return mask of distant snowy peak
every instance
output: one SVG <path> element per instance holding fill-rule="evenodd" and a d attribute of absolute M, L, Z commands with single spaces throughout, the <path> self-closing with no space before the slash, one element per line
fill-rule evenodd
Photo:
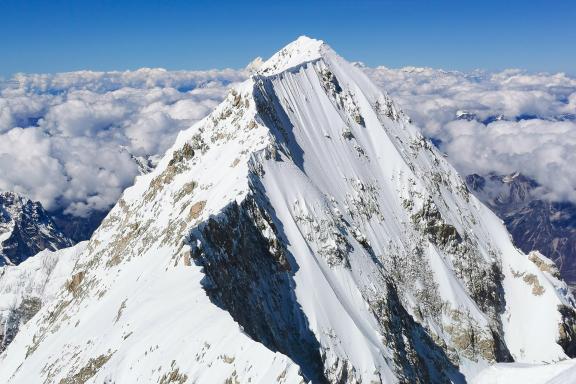
<path fill-rule="evenodd" d="M 533 179 L 519 172 L 506 175 L 498 175 L 493 173 L 483 176 L 476 174 L 469 175 L 465 178 L 469 188 L 487 205 L 503 219 L 517 246 L 527 253 L 533 250 L 538 250 L 556 262 L 560 269 L 563 278 L 573 289 L 576 285 L 576 204 L 569 202 L 549 202 L 544 196 L 551 191 L 539 184 Z"/>
<path fill-rule="evenodd" d="M 456 113 L 456 118 L 459 120 L 463 120 L 472 121 L 477 119 L 477 116 L 474 114 L 465 110 L 458 110 Z"/>
<path fill-rule="evenodd" d="M 178 136 L 176 142 L 152 172 L 139 176 L 102 223 L 75 264 L 68 285 L 24 327 L 0 358 L 0 382 L 74 382 L 78 377 L 87 382 L 312 383 L 461 383 L 492 363 L 506 361 L 533 362 L 562 360 L 575 354 L 576 320 L 572 298 L 550 262 L 539 254 L 525 255 L 513 246 L 503 224 L 469 192 L 461 178 L 392 101 L 367 79 L 362 70 L 346 62 L 321 41 L 301 37 L 264 62 L 249 80 L 233 88 L 223 102 L 208 116 Z"/>
<path fill-rule="evenodd" d="M 7 264 L 18 264 L 33 255 L 45 249 L 54 250 L 67 247 L 72 245 L 72 241 L 61 232 L 39 202 L 35 202 L 14 192 L 0 192 L 0 265 Z"/>

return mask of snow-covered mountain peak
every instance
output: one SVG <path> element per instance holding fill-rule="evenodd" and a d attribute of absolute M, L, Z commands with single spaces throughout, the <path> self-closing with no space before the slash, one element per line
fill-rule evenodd
<path fill-rule="evenodd" d="M 264 62 L 262 58 L 263 57 L 258 56 L 247 65 L 245 69 L 250 73 L 252 74 L 257 72 L 260 69 Z"/>
<path fill-rule="evenodd" d="M 65 289 L 24 326 L 0 359 L 0 382 L 74 382 L 79 377 L 88 382 L 174 382 L 331 383 L 461 382 L 486 365 L 499 361 L 556 361 L 575 353 L 576 315 L 565 284 L 556 278 L 553 267 L 541 255 L 528 256 L 515 249 L 502 223 L 469 192 L 458 174 L 391 101 L 359 69 L 345 61 L 320 41 L 302 37 L 274 55 L 248 80 L 235 88 L 211 114 L 180 135 L 153 172 L 138 177 L 97 230 L 78 259 Z"/>
<path fill-rule="evenodd" d="M 279 73 L 307 62 L 319 59 L 325 51 L 331 50 L 323 41 L 310 38 L 306 36 L 300 36 L 299 38 L 287 45 L 262 64 L 259 69 L 259 72 L 265 75 L 271 75 Z"/>

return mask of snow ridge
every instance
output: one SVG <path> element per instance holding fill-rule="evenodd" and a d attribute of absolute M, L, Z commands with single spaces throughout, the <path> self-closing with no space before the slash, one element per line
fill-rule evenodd
<path fill-rule="evenodd" d="M 276 53 L 264 63 L 258 67 L 258 72 L 264 75 L 269 76 L 290 70 L 290 69 L 321 58 L 323 53 L 330 49 L 323 41 L 310 38 L 306 36 L 300 36 L 300 37 Z"/>

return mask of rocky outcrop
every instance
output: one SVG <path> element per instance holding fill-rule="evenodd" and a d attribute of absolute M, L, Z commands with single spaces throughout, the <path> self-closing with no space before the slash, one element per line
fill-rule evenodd
<path fill-rule="evenodd" d="M 53 252 L 45 250 L 16 266 L 9 265 L 0 267 L 0 353 L 10 344 L 22 326 L 28 322 L 42 307 L 53 300 L 58 290 L 64 286 L 80 253 L 84 248 L 85 243 L 80 243 L 72 247 Z M 69 281 L 74 283 L 74 277 Z"/>
<path fill-rule="evenodd" d="M 16 265 L 45 249 L 54 250 L 70 246 L 74 243 L 58 229 L 52 219 L 39 202 L 34 202 L 13 192 L 1 192 L 0 197 L 0 265 L 8 264 Z"/>
<path fill-rule="evenodd" d="M 27 322 L 37 313 L 41 306 L 41 299 L 37 297 L 24 297 L 18 306 L 11 309 L 5 314 L 3 314 L 0 325 L 2 329 L 0 331 L 0 354 L 10 344 L 18 332 L 21 326 Z"/>
<path fill-rule="evenodd" d="M 558 266 L 562 277 L 571 286 L 576 285 L 576 206 L 570 202 L 552 202 L 542 198 L 542 187 L 532 179 L 522 174 L 515 173 L 511 175 L 501 175 L 491 174 L 482 176 L 477 174 L 468 175 L 465 180 L 470 189 L 504 221 L 513 238 L 516 245 L 526 253 L 537 250 L 553 260 Z"/>
<path fill-rule="evenodd" d="M 320 383 L 325 381 L 318 341 L 308 327 L 308 321 L 295 297 L 293 274 L 297 268 L 292 256 L 287 251 L 283 241 L 279 239 L 277 231 L 271 217 L 262 207 L 262 198 L 251 195 L 240 204 L 234 203 L 222 210 L 220 214 L 210 218 L 190 233 L 188 241 L 191 247 L 191 257 L 197 265 L 202 266 L 206 276 L 203 281 L 203 286 L 213 302 L 229 312 L 247 334 L 273 351 L 278 351 L 286 355 L 298 364 L 307 380 Z"/>
<path fill-rule="evenodd" d="M 560 305 L 558 309 L 562 317 L 562 322 L 559 326 L 559 333 L 558 342 L 562 347 L 568 356 L 572 357 L 572 358 L 576 357 L 576 315 L 573 310 L 570 306 Z"/>
<path fill-rule="evenodd" d="M 438 340 L 433 340 L 428 331 L 413 319 L 411 315 L 407 312 L 398 296 L 397 288 L 389 283 L 386 287 L 387 293 L 385 299 L 371 303 L 371 309 L 378 320 L 383 331 L 384 343 L 391 346 L 393 353 L 393 362 L 400 383 L 465 383 L 465 378 L 458 369 L 457 362 L 454 362 L 448 357 L 445 344 L 438 345 Z"/>

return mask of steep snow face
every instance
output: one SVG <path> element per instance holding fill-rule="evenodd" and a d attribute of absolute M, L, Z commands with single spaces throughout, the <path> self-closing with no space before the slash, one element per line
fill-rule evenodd
<path fill-rule="evenodd" d="M 460 355 L 457 365 L 467 365 L 466 359 L 491 361 L 512 358 L 518 361 L 538 361 L 564 358 L 564 352 L 557 342 L 562 315 L 557 305 L 571 305 L 564 285 L 538 267 L 513 247 L 507 233 L 499 221 L 469 193 L 456 173 L 396 108 L 389 98 L 383 95 L 358 72 L 323 46 L 319 49 L 322 60 L 311 54 L 311 61 L 281 73 L 257 79 L 257 98 L 263 106 L 260 112 L 265 124 L 276 134 L 280 149 L 287 154 L 285 161 L 265 161 L 261 181 L 286 235 L 289 249 L 300 266 L 316 261 L 296 274 L 296 293 L 313 324 L 319 313 L 340 314 L 324 316 L 316 333 L 322 345 L 328 344 L 331 351 L 338 350 L 323 334 L 329 328 L 338 344 L 352 345 L 360 339 L 352 330 L 376 329 L 382 335 L 387 327 L 366 327 L 374 317 L 380 317 L 374 307 L 385 298 L 385 281 L 393 280 L 404 307 L 432 336 L 446 341 L 448 351 Z M 386 355 L 382 345 L 365 343 L 372 348 L 373 362 L 367 363 L 368 348 L 356 357 L 349 351 L 343 352 L 357 369 L 366 363 L 365 373 L 380 363 L 377 358 Z M 310 298 L 310 292 L 327 293 L 316 300 Z M 533 314 L 533 307 L 545 305 L 547 310 Z M 345 313 L 353 313 L 347 324 Z M 318 289 L 324 279 L 326 289 Z"/>
<path fill-rule="evenodd" d="M 54 300 L 60 289 L 70 277 L 76 261 L 84 249 L 87 242 L 83 242 L 71 247 L 56 251 L 45 250 L 16 266 L 7 265 L 0 268 L 0 351 L 3 351 L 12 340 L 22 325 L 26 323 L 44 305 Z"/>
<path fill-rule="evenodd" d="M 94 382 L 162 382 L 173 381 L 269 383 L 275 381 L 300 382 L 299 367 L 286 356 L 271 350 L 248 336 L 228 312 L 214 304 L 204 290 L 205 273 L 191 259 L 187 235 L 213 215 L 217 215 L 231 204 L 245 200 L 248 193 L 249 158 L 267 146 L 270 141 L 269 131 L 254 120 L 256 114 L 250 82 L 236 89 L 213 113 L 191 129 L 180 134 L 176 143 L 152 173 L 138 177 L 135 186 L 128 189 L 93 236 L 72 273 L 73 286 L 49 306 L 43 307 L 21 332 L 1 358 L 0 382 L 34 381 L 41 377 L 49 382 L 70 381 L 80 378 Z"/>
<path fill-rule="evenodd" d="M 74 267 L 69 286 L 26 325 L 0 359 L 0 382 L 25 382 L 40 377 L 49 382 L 167 382 L 301 382 L 461 382 L 489 364 L 499 361 L 541 362 L 565 359 L 574 349 L 574 309 L 565 284 L 556 278 L 553 263 L 537 253 L 528 257 L 513 247 L 502 223 L 470 193 L 456 172 L 410 123 L 407 117 L 361 73 L 320 41 L 302 37 L 256 67 L 252 78 L 234 89 L 208 117 L 181 134 L 154 171 L 138 178 L 134 187 L 128 189 L 94 235 Z"/>
<path fill-rule="evenodd" d="M 44 249 L 53 250 L 71 246 L 73 242 L 57 229 L 54 223 L 40 203 L 32 201 L 14 192 L 0 192 L 0 265 L 16 265 Z"/>

